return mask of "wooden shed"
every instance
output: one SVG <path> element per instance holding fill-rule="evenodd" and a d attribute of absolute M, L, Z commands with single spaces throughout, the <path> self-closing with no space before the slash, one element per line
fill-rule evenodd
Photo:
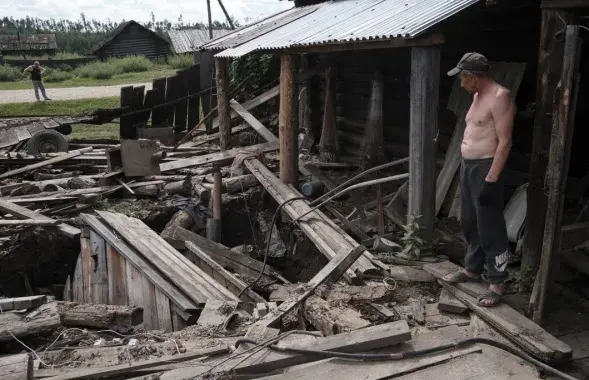
<path fill-rule="evenodd" d="M 226 284 L 222 284 L 213 278 L 213 273 L 209 274 L 194 264 L 138 219 L 128 217 L 124 215 L 107 212 L 99 212 L 100 218 L 92 215 L 82 214 L 81 252 L 78 258 L 73 277 L 67 284 L 64 299 L 82 303 L 142 306 L 144 310 L 143 328 L 150 330 L 178 331 L 191 324 L 195 323 L 207 300 L 230 301 L 239 301 L 238 297 L 231 292 Z"/>
<path fill-rule="evenodd" d="M 18 34 L 4 35 L 0 35 L 0 55 L 19 55 L 52 54 L 56 52 L 57 48 L 57 43 L 55 34 L 33 34 L 29 35 L 17 33 Z"/>
<path fill-rule="evenodd" d="M 158 34 L 131 20 L 121 24 L 103 41 L 91 50 L 91 54 L 103 59 L 110 57 L 122 57 L 132 55 L 138 55 L 150 58 L 164 57 L 171 53 L 171 48 L 168 41 Z"/>

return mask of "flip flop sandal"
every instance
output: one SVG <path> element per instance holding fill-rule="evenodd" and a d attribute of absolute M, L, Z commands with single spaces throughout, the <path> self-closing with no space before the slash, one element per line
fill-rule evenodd
<path fill-rule="evenodd" d="M 459 269 L 454 272 L 448 274 L 442 277 L 442 280 L 451 283 L 477 282 L 479 283 L 480 279 L 479 277 L 475 278 L 471 277 L 464 273 L 463 269 Z"/>
<path fill-rule="evenodd" d="M 482 294 L 477 297 L 477 302 L 480 306 L 487 307 L 491 307 L 496 306 L 501 300 L 502 296 L 503 295 L 492 291 L 488 291 L 488 292 Z M 480 302 L 484 300 L 487 301 L 491 301 L 491 303 L 486 303 Z"/>

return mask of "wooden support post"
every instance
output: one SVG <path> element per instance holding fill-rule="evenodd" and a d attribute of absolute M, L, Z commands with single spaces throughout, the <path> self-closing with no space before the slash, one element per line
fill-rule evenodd
<path fill-rule="evenodd" d="M 581 49 L 580 30 L 578 26 L 567 26 L 562 75 L 556 89 L 552 131 L 547 175 L 548 197 L 540 266 L 530 300 L 530 312 L 535 323 L 541 324 L 549 289 L 559 264 L 558 257 L 560 250 L 562 233 L 561 229 L 564 205 L 566 183 L 569 166 L 578 90 L 579 72 L 578 74 Z"/>
<path fill-rule="evenodd" d="M 384 86 L 381 74 L 377 72 L 376 76 L 372 81 L 371 97 L 370 101 L 368 119 L 365 130 L 364 139 L 364 144 L 361 158 L 368 167 L 383 163 L 384 155 L 383 144 L 384 140 L 383 129 L 383 104 Z"/>
<path fill-rule="evenodd" d="M 440 80 L 440 49 L 438 45 L 428 47 L 413 47 L 411 53 L 410 113 L 410 125 L 409 198 L 408 213 L 419 216 L 420 224 L 423 229 L 423 237 L 426 242 L 431 242 L 433 234 L 435 199 L 435 185 L 436 151 L 435 139 L 438 129 L 439 84 Z"/>
<path fill-rule="evenodd" d="M 337 127 L 336 112 L 336 87 L 334 75 L 335 68 L 332 66 L 326 70 L 326 87 L 324 111 L 323 122 L 321 133 L 321 137 L 319 145 L 320 152 L 323 159 L 329 161 L 337 161 L 339 158 L 339 139 Z"/>
<path fill-rule="evenodd" d="M 295 102 L 294 61 L 293 55 L 282 55 L 281 60 L 280 88 L 279 127 L 280 153 L 280 178 L 284 183 L 297 185 L 298 164 L 297 133 L 297 127 L 294 122 Z"/>
<path fill-rule="evenodd" d="M 305 134 L 312 136 L 311 125 L 311 78 L 306 78 L 299 83 L 298 96 L 298 120 L 299 130 L 304 131 Z M 308 57 L 302 54 L 299 72 L 299 76 L 303 74 L 310 66 Z"/>
<path fill-rule="evenodd" d="M 564 23 L 568 24 L 572 17 L 572 12 L 559 10 L 543 9 L 539 57 L 535 116 L 530 169 L 530 179 L 527 194 L 526 229 L 523 242 L 522 266 L 537 270 L 539 263 L 544 231 L 547 202 L 546 192 L 544 187 L 548 161 L 548 152 L 550 144 L 550 136 L 552 128 L 552 108 L 554 92 L 562 72 L 564 41 L 555 38 L 556 33 L 563 28 Z"/>
<path fill-rule="evenodd" d="M 220 140 L 220 146 L 222 151 L 231 148 L 231 111 L 229 103 L 229 80 L 230 82 L 229 73 L 229 63 L 228 59 L 222 58 L 215 58 L 217 91 L 218 113 Z"/>
<path fill-rule="evenodd" d="M 213 205 L 213 218 L 207 220 L 207 237 L 211 240 L 217 242 L 221 242 L 221 221 L 222 209 L 222 182 L 221 173 L 218 168 L 214 173 L 214 180 L 213 197 L 212 201 Z"/>

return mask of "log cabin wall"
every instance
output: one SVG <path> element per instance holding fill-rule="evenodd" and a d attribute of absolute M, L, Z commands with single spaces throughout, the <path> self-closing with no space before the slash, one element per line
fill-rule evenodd
<path fill-rule="evenodd" d="M 477 51 L 487 56 L 490 61 L 525 62 L 527 66 L 516 100 L 519 112 L 535 100 L 536 78 L 540 24 L 540 11 L 537 2 L 529 0 L 520 0 L 487 7 L 485 2 L 480 2 L 436 26 L 430 32 L 443 34 L 447 41 L 442 47 L 438 147 L 438 170 L 441 166 L 456 125 L 456 116 L 447 107 L 454 80 L 445 74 L 455 66 L 463 54 L 469 51 Z M 372 78 L 378 70 L 382 74 L 384 85 L 383 113 L 384 123 L 385 154 L 388 159 L 407 157 L 409 149 L 409 101 L 410 49 L 399 48 L 395 49 L 368 50 L 321 54 L 316 60 L 333 60 L 337 79 L 337 116 L 341 150 L 344 160 L 358 160 L 368 114 Z M 514 145 L 507 164 L 511 174 L 507 196 L 527 179 L 532 139 L 533 115 L 526 117 L 525 112 L 516 119 L 514 131 Z M 312 100 L 312 124 L 316 135 L 321 126 L 325 97 L 325 76 L 321 75 L 315 78 L 314 86 L 319 89 L 319 96 Z"/>

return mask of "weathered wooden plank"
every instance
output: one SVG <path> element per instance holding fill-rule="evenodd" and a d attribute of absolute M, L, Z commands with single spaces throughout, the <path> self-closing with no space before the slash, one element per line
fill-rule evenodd
<path fill-rule="evenodd" d="M 217 328 L 222 327 L 225 323 L 226 319 L 237 309 L 238 305 L 238 301 L 228 301 L 212 300 L 208 300 L 204 308 L 201 313 L 197 322 L 198 325 L 213 328 Z"/>
<path fill-rule="evenodd" d="M 142 306 L 137 307 L 122 305 L 93 304 L 87 303 L 65 302 L 57 302 L 57 309 L 60 316 L 61 323 L 65 326 L 74 327 L 87 327 L 97 329 L 108 329 L 116 331 L 120 333 L 127 333 L 135 326 L 140 324 L 143 320 L 144 310 Z"/>
<path fill-rule="evenodd" d="M 128 304 L 126 274 L 126 262 L 124 257 L 117 252 L 115 248 L 105 242 L 107 258 L 108 284 L 108 303 L 112 305 L 124 305 Z"/>
<path fill-rule="evenodd" d="M 93 266 L 92 287 L 92 299 L 94 303 L 103 304 L 108 303 L 108 273 L 107 262 L 106 245 L 105 240 L 94 231 L 90 231 L 90 241 L 91 253 L 94 265 Z"/>
<path fill-rule="evenodd" d="M 130 375 L 136 371 L 159 366 L 166 364 L 187 361 L 203 357 L 209 357 L 229 352 L 229 348 L 225 346 L 206 349 L 188 353 L 170 356 L 166 356 L 156 359 L 138 362 L 130 364 L 126 363 L 118 365 L 100 368 L 85 368 L 77 369 L 61 375 L 50 378 L 52 380 L 74 380 L 91 379 L 103 377 L 110 377 L 123 374 Z"/>
<path fill-rule="evenodd" d="M 155 299 L 157 314 L 158 324 L 158 328 L 166 332 L 170 332 L 174 331 L 172 321 L 172 313 L 170 305 L 170 301 L 168 297 L 164 294 L 157 288 L 154 288 L 155 294 Z"/>
<path fill-rule="evenodd" d="M 7 342 L 14 341 L 14 337 L 20 338 L 27 336 L 38 336 L 42 334 L 50 332 L 61 327 L 61 322 L 60 317 L 57 311 L 57 307 L 55 303 L 51 303 L 43 305 L 29 313 L 23 314 L 12 312 L 7 312 L 0 315 L 0 342 Z"/>
<path fill-rule="evenodd" d="M 0 357 L 0 377 L 4 380 L 33 380 L 33 360 L 31 354 L 27 353 Z"/>
<path fill-rule="evenodd" d="M 3 226 L 53 226 L 59 223 L 57 220 L 44 220 L 26 219 L 21 220 L 0 220 L 0 227 Z"/>
<path fill-rule="evenodd" d="M 143 326 L 147 331 L 160 329 L 156 296 L 156 288 L 146 276 L 141 275 L 140 290 L 142 294 L 142 298 L 144 311 Z"/>
<path fill-rule="evenodd" d="M 509 339 L 534 356 L 546 362 L 555 362 L 565 360 L 572 356 L 572 351 L 570 347 L 547 332 L 539 326 L 519 313 L 509 306 L 503 303 L 491 308 L 479 306 L 475 297 L 486 288 L 482 284 L 470 283 L 449 284 L 440 280 L 443 287 L 462 302 L 483 319 L 501 332 Z M 449 262 L 424 265 L 424 269 L 440 279 L 445 275 L 459 267 Z"/>
<path fill-rule="evenodd" d="M 30 210 L 21 206 L 16 205 L 8 201 L 0 200 L 0 211 L 18 217 L 25 219 L 48 220 L 54 220 L 41 214 Z M 80 234 L 80 229 L 76 228 L 64 223 L 57 226 L 57 229 L 66 236 L 73 238 L 77 238 Z"/>
<path fill-rule="evenodd" d="M 47 301 L 47 296 L 43 295 L 39 295 L 37 296 L 33 296 L 13 298 L 8 298 L 0 299 L 0 310 L 3 312 L 14 310 L 18 310 L 35 308 L 46 303 Z"/>
<path fill-rule="evenodd" d="M 82 276 L 84 285 L 83 286 L 84 291 L 82 295 L 80 302 L 87 303 L 93 303 L 92 297 L 94 292 L 92 287 L 93 281 L 93 269 L 92 250 L 89 237 L 90 236 L 86 237 L 85 234 L 80 239 L 80 254 L 82 258 L 81 262 L 82 266 Z"/>
<path fill-rule="evenodd" d="M 278 142 L 279 138 L 277 137 L 271 132 L 257 119 L 243 107 L 243 106 L 233 99 L 230 102 L 230 107 L 236 112 L 254 129 L 268 142 Z"/>
<path fill-rule="evenodd" d="M 177 93 L 180 77 L 176 75 L 166 78 L 165 103 L 178 99 Z M 165 108 L 166 121 L 167 125 L 172 126 L 174 125 L 175 105 L 172 105 Z"/>
<path fill-rule="evenodd" d="M 535 322 L 541 323 L 544 313 L 548 290 L 553 282 L 560 262 L 558 255 L 560 250 L 562 237 L 561 227 L 563 218 L 567 179 L 571 154 L 572 140 L 575 127 L 575 120 L 579 87 L 579 68 L 582 51 L 582 43 L 579 26 L 567 26 L 563 67 L 561 79 L 556 89 L 555 102 L 553 113 L 553 125 L 551 137 L 547 176 L 548 195 L 540 265 L 530 299 L 530 311 Z"/>
<path fill-rule="evenodd" d="M 263 269 L 265 275 L 279 279 L 285 284 L 290 283 L 275 269 L 269 265 L 264 266 L 263 263 L 248 256 L 237 253 L 220 244 L 180 227 L 176 227 L 172 232 L 170 239 L 170 243 L 177 242 L 177 248 L 185 247 L 185 242 L 188 241 L 196 245 L 202 249 L 217 262 L 226 268 L 232 269 L 234 272 L 256 278 Z"/>
<path fill-rule="evenodd" d="M 440 73 L 440 46 L 429 46 L 427 47 L 412 47 L 411 52 L 410 110 L 410 132 L 409 191 L 408 214 L 418 216 L 423 238 L 426 242 L 431 242 L 433 235 L 435 196 L 436 146 L 435 139 L 438 128 L 438 116 Z"/>
<path fill-rule="evenodd" d="M 449 293 L 446 289 L 442 289 L 439 299 L 438 306 L 439 311 L 443 311 L 460 314 L 468 311 L 468 307 L 467 307 L 461 302 Z"/>
<path fill-rule="evenodd" d="M 0 179 L 4 179 L 7 178 L 36 169 L 68 160 L 81 155 L 88 152 L 90 152 L 94 149 L 91 147 L 87 147 L 77 150 L 71 151 L 66 154 L 61 155 L 53 158 L 29 165 L 0 174 Z"/>
<path fill-rule="evenodd" d="M 128 304 L 131 306 L 143 307 L 145 303 L 143 296 L 143 277 L 140 271 L 133 266 L 130 261 L 126 261 L 126 275 Z M 146 315 L 149 311 L 147 309 Z"/>
<path fill-rule="evenodd" d="M 188 99 L 183 100 L 176 104 L 175 109 L 174 124 L 174 128 L 177 133 L 182 132 L 186 130 L 187 123 L 188 105 Z M 178 82 L 178 86 L 176 90 L 176 98 L 182 98 L 187 96 L 189 91 L 189 78 L 186 70 L 178 72 L 179 79 Z"/>
<path fill-rule="evenodd" d="M 291 184 L 297 184 L 298 172 L 298 141 L 297 134 L 298 127 L 294 122 L 296 103 L 294 78 L 295 74 L 295 59 L 293 55 L 285 54 L 280 57 L 281 61 L 280 80 L 279 130 L 280 156 L 280 178 L 284 183 Z"/>
<path fill-rule="evenodd" d="M 126 262 L 125 267 L 125 277 L 126 275 L 126 264 L 130 263 L 143 273 L 146 276 L 176 305 L 184 312 L 195 312 L 197 309 L 197 305 L 171 283 L 168 279 L 164 279 L 155 267 L 149 263 L 126 243 L 118 237 L 114 235 L 111 231 L 94 216 L 82 213 L 81 218 L 86 223 L 95 231 L 103 237 L 120 255 L 124 257 Z M 127 282 L 127 287 L 130 285 Z M 127 296 L 127 303 L 129 301 Z"/>
<path fill-rule="evenodd" d="M 120 117 L 119 128 L 119 132 L 120 138 L 134 138 L 135 133 L 133 123 L 133 119 L 132 115 L 126 116 L 124 115 Z M 129 111 L 133 111 L 135 93 L 134 92 L 133 86 L 126 86 L 121 88 L 120 93 L 120 107 L 128 107 Z"/>
<path fill-rule="evenodd" d="M 214 163 L 221 164 L 230 161 L 235 158 L 237 154 L 247 152 L 259 152 L 264 153 L 274 151 L 279 149 L 279 144 L 275 142 L 268 142 L 250 146 L 246 148 L 236 148 L 225 151 L 196 157 L 161 163 L 160 168 L 162 172 L 166 172 L 180 169 Z"/>
<path fill-rule="evenodd" d="M 80 254 L 77 259 L 72 280 L 72 300 L 78 302 L 82 302 L 83 300 L 84 288 L 84 284 L 82 266 L 82 255 Z"/>
<path fill-rule="evenodd" d="M 201 260 L 205 262 L 210 266 L 229 283 L 230 283 L 241 292 L 245 289 L 248 288 L 242 295 L 242 301 L 255 303 L 260 302 L 265 302 L 265 299 L 247 287 L 247 284 L 225 269 L 220 264 L 215 261 L 201 248 L 191 242 L 186 242 L 186 248 L 196 255 Z M 234 294 L 237 296 L 240 294 Z"/>
<path fill-rule="evenodd" d="M 231 122 L 229 100 L 229 84 L 230 80 L 229 73 L 229 60 L 224 58 L 216 58 L 215 61 L 217 90 L 218 112 L 220 143 L 221 150 L 224 151 L 231 148 Z"/>
<path fill-rule="evenodd" d="M 201 65 L 197 64 L 192 66 L 186 70 L 187 74 L 187 80 L 189 85 L 188 92 L 189 95 L 193 95 L 200 92 L 200 66 Z M 188 124 L 189 129 L 196 125 L 198 122 L 200 110 L 200 96 L 192 96 L 188 101 Z"/>
<path fill-rule="evenodd" d="M 152 83 L 152 91 L 155 91 L 153 96 L 154 100 L 154 105 L 162 104 L 166 101 L 165 96 L 166 90 L 166 78 L 161 78 L 157 79 L 154 79 Z M 152 126 L 157 127 L 166 124 L 166 110 L 163 108 L 157 108 L 152 111 Z"/>

